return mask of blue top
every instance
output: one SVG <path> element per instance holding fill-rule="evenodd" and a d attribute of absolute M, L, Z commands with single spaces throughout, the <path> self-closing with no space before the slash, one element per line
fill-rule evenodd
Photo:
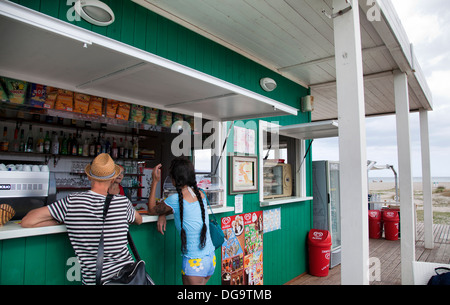
<path fill-rule="evenodd" d="M 201 210 L 198 201 L 190 203 L 183 199 L 183 227 L 186 233 L 186 246 L 187 250 L 184 256 L 191 258 L 201 258 L 214 252 L 215 248 L 210 237 L 209 224 L 209 218 L 206 198 L 203 198 L 202 203 L 205 209 L 205 223 L 207 228 L 205 248 L 200 248 L 200 237 L 203 224 Z M 179 233 L 181 232 L 181 226 L 179 202 L 179 198 L 178 194 L 173 194 L 163 201 L 173 209 L 175 225 Z"/>

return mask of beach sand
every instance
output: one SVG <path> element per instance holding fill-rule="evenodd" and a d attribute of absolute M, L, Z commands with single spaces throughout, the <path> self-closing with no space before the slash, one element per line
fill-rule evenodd
<path fill-rule="evenodd" d="M 440 182 L 432 185 L 432 189 L 433 193 L 432 195 L 433 207 L 433 212 L 441 212 L 450 213 L 450 182 Z M 384 182 L 380 181 L 378 182 L 369 182 L 369 194 L 376 193 L 380 195 L 381 201 L 388 203 L 394 201 L 395 191 L 395 182 Z M 413 182 L 414 202 L 419 210 L 423 209 L 422 182 Z"/>

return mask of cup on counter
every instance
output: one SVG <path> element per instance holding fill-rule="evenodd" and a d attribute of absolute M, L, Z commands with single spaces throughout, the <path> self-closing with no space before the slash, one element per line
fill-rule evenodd
<path fill-rule="evenodd" d="M 36 172 L 40 172 L 41 171 L 38 165 L 33 165 L 31 169 L 31 171 Z"/>
<path fill-rule="evenodd" d="M 49 167 L 47 165 L 43 165 L 41 168 L 41 172 L 49 172 Z"/>
<path fill-rule="evenodd" d="M 2 163 L 1 165 L 0 163 L 0 171 L 7 171 L 8 170 L 6 166 L 4 166 L 6 165 Z"/>
<path fill-rule="evenodd" d="M 29 165 L 24 165 L 22 170 L 27 172 L 31 172 L 31 166 Z"/>
<path fill-rule="evenodd" d="M 7 166 L 7 170 L 10 171 L 16 171 L 16 166 L 13 164 L 8 164 Z"/>

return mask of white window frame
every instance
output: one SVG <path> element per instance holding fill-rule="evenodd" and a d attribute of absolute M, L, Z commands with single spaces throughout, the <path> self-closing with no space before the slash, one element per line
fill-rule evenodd
<path fill-rule="evenodd" d="M 298 151 L 295 162 L 295 168 L 292 168 L 295 179 L 295 194 L 289 197 L 270 199 L 264 199 L 263 184 L 264 183 L 263 176 L 263 169 L 264 157 L 263 153 L 264 149 L 264 132 L 270 131 L 271 132 L 279 130 L 280 125 L 262 120 L 260 120 L 259 123 L 259 173 L 259 193 L 260 205 L 261 207 L 277 205 L 311 200 L 314 198 L 306 195 L 306 169 L 305 162 L 302 163 L 305 152 L 305 141 L 303 140 L 295 139 L 296 150 Z M 301 169 L 297 168 L 301 165 Z"/>

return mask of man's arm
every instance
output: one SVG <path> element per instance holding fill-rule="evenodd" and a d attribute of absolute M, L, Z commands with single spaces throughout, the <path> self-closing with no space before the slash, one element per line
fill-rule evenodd
<path fill-rule="evenodd" d="M 32 210 L 22 219 L 21 224 L 22 227 L 27 228 L 41 227 L 48 226 L 59 225 L 60 223 L 53 218 L 47 206 L 46 206 Z"/>

